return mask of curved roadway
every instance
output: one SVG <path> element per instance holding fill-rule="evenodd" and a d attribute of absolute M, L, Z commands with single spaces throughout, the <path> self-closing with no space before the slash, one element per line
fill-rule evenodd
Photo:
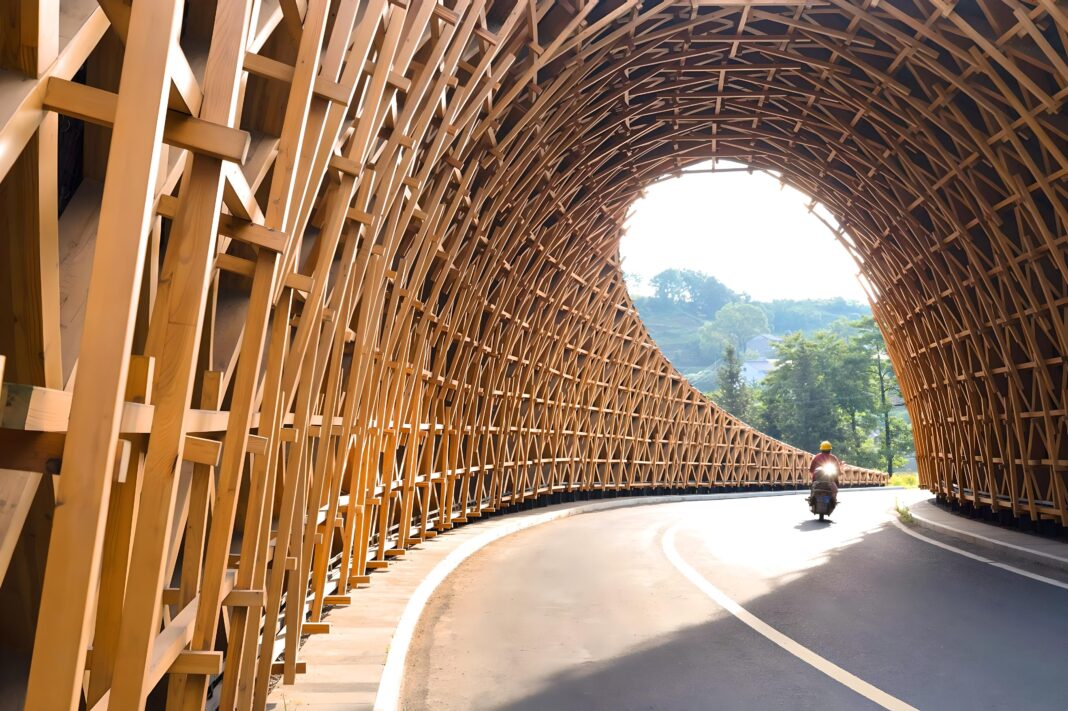
<path fill-rule="evenodd" d="M 1068 709 L 1068 590 L 991 566 L 907 535 L 892 524 L 888 513 L 897 492 L 846 492 L 831 524 L 816 523 L 796 496 L 693 502 L 632 508 L 569 518 L 509 536 L 473 556 L 440 586 L 423 614 L 408 657 L 402 699 L 404 709 L 831 709 L 900 708 L 947 709 Z"/>

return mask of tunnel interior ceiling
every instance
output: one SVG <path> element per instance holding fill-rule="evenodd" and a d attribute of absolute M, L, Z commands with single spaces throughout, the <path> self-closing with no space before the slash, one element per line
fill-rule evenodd
<path fill-rule="evenodd" d="M 725 414 L 689 385 L 652 342 L 624 287 L 617 248 L 627 210 L 646 185 L 704 160 L 723 159 L 774 172 L 828 207 L 863 275 L 914 425 L 921 483 L 945 498 L 1011 516 L 1068 523 L 1068 367 L 1068 181 L 1068 9 L 1061 0 L 814 0 L 444 2 L 189 0 L 24 1 L 0 9 L 0 355 L 0 637 L 6 690 L 33 709 L 203 705 L 209 688 L 224 708 L 263 708 L 272 674 L 291 684 L 298 672 L 300 634 L 328 632 L 325 608 L 358 602 L 359 588 L 417 543 L 479 516 L 566 497 L 804 484 L 809 456 Z M 849 467 L 847 483 L 882 483 L 886 475 Z M 709 221 L 730 208 L 709 195 Z"/>

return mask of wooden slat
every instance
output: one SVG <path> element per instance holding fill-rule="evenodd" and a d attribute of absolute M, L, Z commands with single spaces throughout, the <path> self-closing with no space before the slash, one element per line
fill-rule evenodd
<path fill-rule="evenodd" d="M 0 469 L 0 581 L 3 581 L 32 502 L 42 478 L 42 473 Z"/>
<path fill-rule="evenodd" d="M 246 132 L 171 111 L 166 114 L 166 120 L 163 137 L 166 142 L 176 147 L 186 149 L 222 160 L 243 163 L 249 146 L 250 138 Z M 120 97 L 108 92 L 54 77 L 48 83 L 44 98 L 44 107 L 71 117 L 109 127 L 113 126 Z"/>

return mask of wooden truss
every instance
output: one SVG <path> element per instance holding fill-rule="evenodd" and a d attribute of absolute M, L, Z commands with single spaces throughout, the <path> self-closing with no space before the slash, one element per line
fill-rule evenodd
<path fill-rule="evenodd" d="M 1068 93 L 1068 10 L 1062 0 L 445 0 L 11 0 L 0 7 L 0 366 L 0 653 L 5 699 L 24 700 L 28 709 L 201 708 L 209 695 L 223 708 L 263 708 L 272 674 L 290 683 L 299 671 L 299 637 L 329 631 L 323 609 L 356 602 L 370 575 L 420 541 L 489 512 L 566 494 L 799 484 L 809 456 L 732 419 L 690 387 L 663 357 L 638 319 L 621 279 L 617 242 L 628 207 L 648 183 L 714 157 L 773 171 L 829 207 L 867 285 L 914 421 L 922 482 L 947 497 L 1067 524 L 1068 128 L 1061 112 Z M 850 469 L 848 482 L 880 482 L 881 474 Z"/>

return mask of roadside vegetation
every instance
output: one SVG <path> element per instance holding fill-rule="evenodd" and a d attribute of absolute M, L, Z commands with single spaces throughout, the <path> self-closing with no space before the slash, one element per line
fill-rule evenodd
<path fill-rule="evenodd" d="M 895 498 L 895 509 L 901 522 L 907 524 L 912 524 L 914 520 L 908 506 L 900 504 Z"/>
<path fill-rule="evenodd" d="M 742 362 L 764 353 L 746 353 L 746 345 L 753 337 L 767 334 L 778 337 L 797 332 L 809 334 L 822 329 L 842 329 L 847 322 L 871 315 L 868 305 L 842 299 L 754 301 L 748 294 L 733 291 L 712 276 L 692 270 L 667 269 L 645 282 L 634 275 L 626 275 L 627 282 L 633 293 L 650 290 L 652 295 L 635 297 L 633 301 L 651 335 L 674 366 L 703 392 L 715 388 L 716 369 L 723 359 L 728 345 L 733 345 Z"/>
<path fill-rule="evenodd" d="M 908 488 L 918 488 L 918 475 L 915 473 L 895 473 L 890 478 L 888 485 L 891 486 L 898 486 Z"/>

